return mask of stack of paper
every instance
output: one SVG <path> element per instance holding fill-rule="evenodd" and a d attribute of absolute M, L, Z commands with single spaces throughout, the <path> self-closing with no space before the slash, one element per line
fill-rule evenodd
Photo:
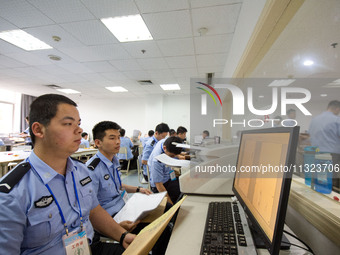
<path fill-rule="evenodd" d="M 130 221 L 135 222 L 135 221 L 143 219 L 149 212 L 157 208 L 157 207 L 161 202 L 165 196 L 167 192 L 160 192 L 162 193 L 157 193 L 148 195 L 140 193 L 136 193 L 130 198 L 122 209 L 114 216 L 114 220 L 118 223 L 122 222 L 123 221 Z"/>

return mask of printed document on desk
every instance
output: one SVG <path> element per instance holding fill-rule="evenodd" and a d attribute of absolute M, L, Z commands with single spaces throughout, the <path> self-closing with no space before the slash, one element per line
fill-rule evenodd
<path fill-rule="evenodd" d="M 156 159 L 165 164 L 169 166 L 184 167 L 189 167 L 190 165 L 190 161 L 188 160 L 183 160 L 175 159 L 170 157 L 164 153 L 155 157 Z"/>
<path fill-rule="evenodd" d="M 157 193 L 148 195 L 139 193 L 135 193 L 127 202 L 123 208 L 114 216 L 114 220 L 118 223 L 122 222 L 123 221 L 130 221 L 134 222 L 143 218 L 151 211 L 157 208 L 157 207 L 161 202 L 165 196 L 167 192 L 160 192 L 162 193 Z"/>

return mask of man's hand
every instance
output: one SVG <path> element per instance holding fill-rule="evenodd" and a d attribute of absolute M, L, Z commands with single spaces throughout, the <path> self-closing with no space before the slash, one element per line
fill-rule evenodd
<path fill-rule="evenodd" d="M 131 243 L 134 239 L 135 239 L 136 235 L 129 233 L 125 236 L 125 237 L 123 241 L 123 247 L 126 249 Z"/>
<path fill-rule="evenodd" d="M 147 165 L 147 160 L 142 160 L 142 164 L 145 165 Z"/>
<path fill-rule="evenodd" d="M 144 188 L 140 188 L 139 192 L 145 194 L 150 195 L 148 194 L 153 194 L 153 192 L 148 189 Z"/>
<path fill-rule="evenodd" d="M 140 221 L 133 222 L 129 221 L 123 221 L 118 224 L 126 230 L 130 232 L 134 229 L 135 229 L 138 224 Z"/>

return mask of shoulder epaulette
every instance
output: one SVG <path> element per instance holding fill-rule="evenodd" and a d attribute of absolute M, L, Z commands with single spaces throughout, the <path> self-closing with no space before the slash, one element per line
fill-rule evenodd
<path fill-rule="evenodd" d="M 155 140 L 152 140 L 151 144 L 149 145 L 154 146 L 155 142 Z"/>
<path fill-rule="evenodd" d="M 76 158 L 72 157 L 69 157 L 73 160 L 79 162 L 83 164 L 84 164 L 84 162 Z"/>
<path fill-rule="evenodd" d="M 94 171 L 98 164 L 99 164 L 100 160 L 100 158 L 95 158 L 88 166 L 89 169 L 93 171 Z"/>
<path fill-rule="evenodd" d="M 27 162 L 20 164 L 7 175 L 0 183 L 0 192 L 5 193 L 9 193 L 12 189 L 22 178 L 31 168 L 30 164 Z"/>

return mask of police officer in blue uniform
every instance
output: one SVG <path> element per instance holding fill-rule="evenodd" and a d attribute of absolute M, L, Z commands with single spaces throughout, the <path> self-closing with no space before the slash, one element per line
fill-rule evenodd
<path fill-rule="evenodd" d="M 100 205 L 113 217 L 125 204 L 125 200 L 127 193 L 131 193 L 140 192 L 146 194 L 151 194 L 152 192 L 147 189 L 124 184 L 121 180 L 120 165 L 118 157 L 116 155 L 120 148 L 120 131 L 119 133 L 120 126 L 114 122 L 110 121 L 102 121 L 95 125 L 93 129 L 93 137 L 98 151 L 86 164 L 88 167 L 90 176 L 92 180 Z M 124 221 L 119 224 L 128 231 L 132 231 L 139 222 L 134 223 L 129 221 Z"/>
<path fill-rule="evenodd" d="M 178 137 L 168 137 L 170 138 L 165 138 L 158 142 L 151 154 L 148 161 L 148 164 L 150 172 L 150 180 L 151 188 L 154 193 L 166 191 L 168 192 L 168 202 L 172 204 L 176 202 L 180 195 L 180 190 L 178 178 L 175 175 L 174 170 L 167 166 L 163 163 L 154 158 L 163 153 L 167 154 L 170 157 L 175 157 L 182 152 L 182 148 L 178 147 L 171 143 L 182 143 L 182 139 Z"/>
<path fill-rule="evenodd" d="M 168 134 L 169 130 L 170 130 L 168 125 L 164 123 L 161 123 L 156 126 L 154 135 L 152 137 L 146 144 L 143 150 L 142 160 L 143 170 L 144 179 L 147 181 L 148 181 L 147 171 L 147 167 L 146 167 L 148 163 L 147 163 L 150 156 L 154 147 L 158 142 L 159 141 L 165 138 Z"/>
<path fill-rule="evenodd" d="M 77 251 L 89 254 L 89 249 L 95 254 L 121 254 L 124 250 L 133 240 L 135 236 L 129 233 L 115 222 L 107 212 L 100 206 L 93 188 L 91 179 L 85 165 L 68 157 L 78 150 L 81 138 L 80 117 L 75 103 L 67 97 L 54 94 L 39 96 L 31 105 L 30 116 L 30 133 L 32 141 L 35 146 L 30 156 L 22 163 L 6 175 L 0 179 L 0 245 L 2 254 L 72 254 Z M 122 246 L 97 242 L 93 241 L 93 228 L 120 242 Z M 87 243 L 91 244 L 90 249 Z"/>

